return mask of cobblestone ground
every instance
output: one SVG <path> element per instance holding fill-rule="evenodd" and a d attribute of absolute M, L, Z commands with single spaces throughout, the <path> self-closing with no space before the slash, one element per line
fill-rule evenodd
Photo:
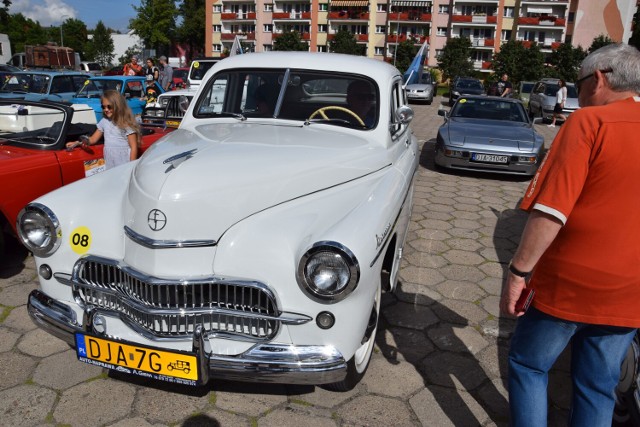
<path fill-rule="evenodd" d="M 438 97 L 433 105 L 415 105 L 416 115 L 413 126 L 422 146 L 410 232 L 405 250 L 398 292 L 384 296 L 376 348 L 366 376 L 354 390 L 346 393 L 329 392 L 319 387 L 244 384 L 212 380 L 207 387 L 193 389 L 118 377 L 101 369 L 78 362 L 74 353 L 66 344 L 36 328 L 26 313 L 27 294 L 37 286 L 34 260 L 16 242 L 9 242 L 9 251 L 0 264 L 0 426 L 42 426 L 46 425 L 142 427 L 147 426 L 447 426 L 506 426 L 508 421 L 505 360 L 514 321 L 499 317 L 498 302 L 506 266 L 518 242 L 526 217 L 515 208 L 528 183 L 526 179 L 434 170 L 433 145 L 442 118 L 435 115 L 441 101 Z M 550 385 L 550 426 L 565 424 L 570 386 L 566 356 L 562 356 L 554 370 Z M 539 125 L 549 144 L 556 131 Z"/>

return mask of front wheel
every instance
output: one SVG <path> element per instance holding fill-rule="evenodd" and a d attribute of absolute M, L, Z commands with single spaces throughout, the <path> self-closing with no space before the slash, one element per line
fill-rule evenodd
<path fill-rule="evenodd" d="M 364 376 L 368 367 L 373 351 L 377 329 L 379 315 L 381 296 L 381 284 L 378 284 L 377 291 L 370 315 L 369 321 L 363 339 L 367 339 L 356 351 L 352 358 L 347 363 L 347 373 L 344 379 L 339 382 L 325 385 L 325 388 L 334 391 L 348 391 L 353 389 L 360 381 Z"/>

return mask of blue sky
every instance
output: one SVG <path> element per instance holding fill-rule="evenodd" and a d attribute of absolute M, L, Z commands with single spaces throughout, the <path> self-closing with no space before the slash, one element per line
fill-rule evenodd
<path fill-rule="evenodd" d="M 92 30 L 100 19 L 106 26 L 123 32 L 127 31 L 129 20 L 134 17 L 135 13 L 133 6 L 140 6 L 140 0 L 12 0 L 12 5 L 9 9 L 9 14 L 20 13 L 33 20 L 37 21 L 43 26 L 59 26 L 61 22 L 69 18 L 75 18 L 83 21 Z"/>

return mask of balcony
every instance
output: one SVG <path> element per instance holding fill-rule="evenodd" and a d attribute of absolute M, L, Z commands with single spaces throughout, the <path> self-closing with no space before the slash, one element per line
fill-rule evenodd
<path fill-rule="evenodd" d="M 311 38 L 311 34 L 308 32 L 299 33 L 302 40 L 309 41 Z M 272 40 L 274 40 L 283 35 L 285 33 L 281 32 L 278 32 L 280 33 L 272 33 Z"/>
<path fill-rule="evenodd" d="M 240 32 L 236 33 L 230 32 L 232 33 L 221 33 L 221 40 L 224 41 L 234 40 L 237 35 L 239 39 L 243 41 L 251 41 L 255 40 L 255 32 Z"/>
<path fill-rule="evenodd" d="M 472 40 L 472 46 L 475 47 L 486 47 L 493 48 L 495 43 L 495 40 L 490 38 L 478 38 Z"/>
<path fill-rule="evenodd" d="M 490 16 L 484 15 L 453 15 L 451 19 L 453 24 L 461 23 L 484 24 L 490 24 L 495 25 L 497 22 L 497 16 L 489 15 Z"/>
<path fill-rule="evenodd" d="M 429 42 L 429 36 L 425 35 L 413 35 L 409 34 L 409 35 L 403 33 L 398 35 L 391 34 L 387 36 L 387 43 L 400 43 L 409 40 L 415 39 L 415 44 L 422 44 L 425 42 Z"/>
<path fill-rule="evenodd" d="M 311 20 L 311 12 L 272 12 L 272 20 Z"/>
<path fill-rule="evenodd" d="M 566 19 L 550 16 L 545 17 L 519 17 L 517 20 L 518 25 L 543 26 L 551 26 L 564 27 L 566 24 Z"/>
<path fill-rule="evenodd" d="M 399 12 L 389 13 L 388 16 L 389 21 L 422 21 L 425 23 L 429 23 L 432 18 L 432 13 L 423 13 L 419 11 L 409 11 L 407 12 Z"/>
<path fill-rule="evenodd" d="M 221 14 L 221 20 L 225 21 L 234 20 L 255 20 L 256 18 L 256 13 L 254 12 L 224 12 L 222 13 Z"/>
<path fill-rule="evenodd" d="M 369 20 L 370 16 L 369 12 L 354 11 L 350 11 L 346 10 L 347 11 L 334 11 L 328 13 L 328 19 L 333 20 Z"/>

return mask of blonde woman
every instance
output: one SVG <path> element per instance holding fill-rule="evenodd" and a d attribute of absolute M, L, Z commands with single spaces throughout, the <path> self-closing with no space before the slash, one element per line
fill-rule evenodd
<path fill-rule="evenodd" d="M 90 136 L 85 136 L 78 142 L 86 145 L 95 145 L 104 135 L 104 157 L 107 170 L 137 158 L 141 141 L 140 127 L 125 99 L 121 94 L 113 90 L 105 90 L 101 98 L 103 117 L 98 123 L 96 131 Z M 78 146 L 77 142 L 70 142 L 66 144 L 68 148 Z"/>

